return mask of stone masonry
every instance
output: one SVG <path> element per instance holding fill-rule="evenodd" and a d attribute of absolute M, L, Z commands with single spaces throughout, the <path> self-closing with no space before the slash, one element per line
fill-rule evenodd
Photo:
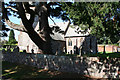
<path fill-rule="evenodd" d="M 67 72 L 76 72 L 83 75 L 87 75 L 94 78 L 120 78 L 120 58 L 107 58 L 91 57 L 76 57 L 62 56 L 48 55 L 40 54 L 24 53 L 20 53 L 16 50 L 13 51 L 15 52 L 9 52 L 11 51 L 7 52 L 3 51 L 2 57 L 3 59 L 1 60 L 5 61 L 9 61 L 8 62 L 24 64 L 26 65 L 33 66 L 40 68 L 54 70 L 62 71 Z"/>

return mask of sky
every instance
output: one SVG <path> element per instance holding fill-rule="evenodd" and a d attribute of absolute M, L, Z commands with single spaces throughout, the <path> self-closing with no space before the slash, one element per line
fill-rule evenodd
<path fill-rule="evenodd" d="M 11 21 L 16 24 L 20 24 L 20 22 L 21 20 L 13 16 L 9 16 L 10 21 Z M 18 42 L 18 36 L 20 32 L 16 30 L 12 29 L 14 30 L 15 36 L 15 38 Z M 63 20 L 55 18 L 51 18 L 53 19 L 55 23 L 63 22 Z M 4 41 L 4 39 L 7 40 L 9 39 L 9 36 L 10 31 L 7 32 L 8 36 L 8 37 L 4 37 L 3 39 Z M 52 20 L 49 18 L 48 17 L 49 24 L 54 24 Z M 9 3 L 10 0 L 4 0 L 5 3 Z M 7 27 L 11 29 L 13 28 L 10 28 L 8 25 Z M 68 0 L 71 1 L 72 3 L 72 0 Z M 6 25 L 7 25 L 7 24 L 6 23 Z"/>
<path fill-rule="evenodd" d="M 11 21 L 16 24 L 20 24 L 20 22 L 21 20 L 13 16 L 11 16 L 9 17 L 10 21 Z M 15 38 L 18 42 L 18 36 L 20 32 L 16 30 L 14 30 L 15 36 Z M 60 19 L 54 18 L 52 19 L 56 22 L 54 23 L 62 22 L 64 22 Z M 48 18 L 49 24 L 54 24 L 52 20 Z M 9 35 L 10 31 L 8 31 L 7 35 L 8 34 L 9 37 Z M 7 36 L 6 38 L 3 39 L 8 40 L 8 38 Z M 7 27 L 11 29 L 13 29 L 8 26 Z"/>
<path fill-rule="evenodd" d="M 10 21 L 11 21 L 16 24 L 20 24 L 20 22 L 21 20 L 13 16 L 9 16 Z M 16 30 L 12 29 L 14 30 L 15 36 L 15 38 L 18 42 L 18 36 L 20 32 Z M 54 23 L 62 22 L 64 22 L 60 19 L 54 18 L 52 19 L 56 22 Z M 49 24 L 53 24 L 53 21 L 52 20 L 48 18 Z M 7 3 L 9 3 L 9 0 L 3 0 Z M 9 37 L 4 37 L 5 40 L 8 40 Z M 10 31 L 7 32 L 8 36 L 9 36 Z M 8 25 L 7 27 L 11 29 L 13 28 L 10 28 Z"/>

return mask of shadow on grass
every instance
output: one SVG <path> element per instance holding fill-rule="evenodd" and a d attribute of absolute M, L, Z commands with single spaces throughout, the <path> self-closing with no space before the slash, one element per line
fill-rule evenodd
<path fill-rule="evenodd" d="M 5 79 L 10 79 L 14 80 L 21 79 L 33 79 L 48 78 L 80 78 L 91 79 L 89 78 L 76 73 L 70 73 L 66 72 L 54 71 L 49 70 L 39 69 L 38 68 L 25 65 L 18 64 L 16 63 L 12 63 L 4 61 L 3 60 L 2 67 L 3 65 L 2 72 L 2 78 Z"/>
<path fill-rule="evenodd" d="M 46 72 L 43 73 L 38 71 L 42 69 L 37 69 L 37 68 L 25 65 L 15 64 L 17 63 L 11 63 L 4 61 L 2 64 L 3 68 L 2 69 L 2 78 L 5 79 L 11 78 L 12 79 L 18 79 L 31 78 L 38 78 L 36 77 L 44 78 L 48 78 L 49 76 L 49 74 L 46 74 Z"/>

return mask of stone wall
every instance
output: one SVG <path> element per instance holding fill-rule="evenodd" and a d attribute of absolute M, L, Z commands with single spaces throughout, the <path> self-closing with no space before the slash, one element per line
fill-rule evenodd
<path fill-rule="evenodd" d="M 25 64 L 30 66 L 34 66 L 40 68 L 54 70 L 69 72 L 75 72 L 85 75 L 87 75 L 94 78 L 120 78 L 120 58 L 111 58 L 107 59 L 107 58 L 89 57 L 77 57 L 61 56 L 50 55 L 36 54 L 26 53 L 22 53 L 16 52 L 19 50 L 14 50 L 14 52 L 6 51 L 8 52 L 3 51 L 3 61 L 7 61 L 15 63 Z"/>

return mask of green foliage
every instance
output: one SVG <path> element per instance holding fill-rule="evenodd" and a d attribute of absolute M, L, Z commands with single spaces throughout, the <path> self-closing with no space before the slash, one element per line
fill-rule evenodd
<path fill-rule="evenodd" d="M 117 42 L 120 38 L 119 32 L 120 30 L 120 15 L 119 17 L 120 13 L 120 3 L 118 2 L 111 3 L 95 2 L 85 3 L 87 2 L 76 2 L 72 3 L 61 3 L 62 5 L 62 9 L 66 11 L 66 12 L 69 16 L 69 17 L 72 21 L 74 25 L 79 25 L 80 28 L 82 26 L 80 26 L 81 24 L 88 25 L 90 26 L 85 28 L 89 28 L 91 30 L 91 34 L 96 36 L 98 40 L 98 43 L 113 44 Z"/>
<path fill-rule="evenodd" d="M 9 36 L 8 44 L 16 44 L 17 42 L 15 38 L 15 35 L 13 30 L 11 30 Z"/>

